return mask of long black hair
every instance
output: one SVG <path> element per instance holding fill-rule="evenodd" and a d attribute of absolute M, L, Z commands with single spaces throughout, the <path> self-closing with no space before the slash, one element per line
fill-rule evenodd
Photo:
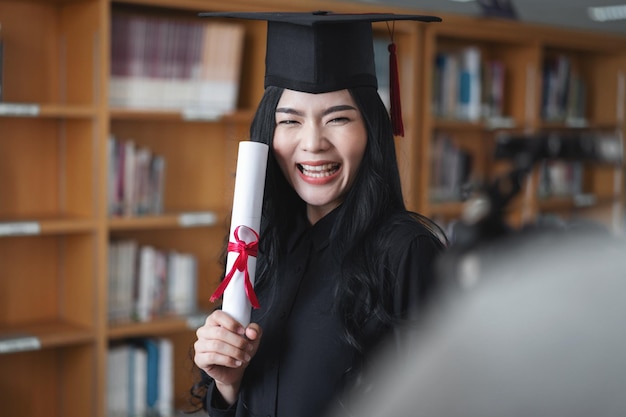
<path fill-rule="evenodd" d="M 337 217 L 330 235 L 331 253 L 338 254 L 341 260 L 341 276 L 335 289 L 335 310 L 343 318 L 346 342 L 361 352 L 369 343 L 364 339 L 363 324 L 372 318 L 376 318 L 380 328 L 391 328 L 395 321 L 391 297 L 394 280 L 389 268 L 381 267 L 379 254 L 393 251 L 394 240 L 388 232 L 399 224 L 408 233 L 422 233 L 424 228 L 445 241 L 445 236 L 435 224 L 423 216 L 406 210 L 402 194 L 400 177 L 397 165 L 394 139 L 388 113 L 376 90 L 368 87 L 349 90 L 363 117 L 368 135 L 366 149 L 355 181 L 337 210 Z M 273 152 L 269 152 L 264 197 L 255 285 L 256 291 L 271 291 L 278 266 L 286 250 L 284 246 L 298 216 L 306 214 L 306 205 L 287 181 L 276 160 Z M 275 111 L 284 89 L 269 86 L 265 91 L 250 128 L 250 140 L 268 144 L 271 149 L 276 124 Z M 199 370 L 199 381 L 191 389 L 191 403 L 200 409 L 210 378 Z"/>
<path fill-rule="evenodd" d="M 400 176 L 396 160 L 395 144 L 390 120 L 386 109 L 376 90 L 370 87 L 349 89 L 349 91 L 362 115 L 368 135 L 366 149 L 354 184 L 346 194 L 343 202 L 337 210 L 337 217 L 329 238 L 333 253 L 341 257 L 341 277 L 337 283 L 335 308 L 344 320 L 346 341 L 359 350 L 363 347 L 362 332 L 363 324 L 372 317 L 376 317 L 383 327 L 391 327 L 394 320 L 390 303 L 393 279 L 389 270 L 382 270 L 385 276 L 381 276 L 380 258 L 377 254 L 389 252 L 390 240 L 384 235 L 383 226 L 388 225 L 390 216 L 407 227 L 425 226 L 433 231 L 438 228 L 425 217 L 407 211 L 403 199 Z M 257 265 L 256 286 L 261 292 L 272 286 L 276 270 L 285 250 L 283 246 L 296 218 L 304 213 L 307 207 L 284 177 L 272 152 L 269 154 L 261 229 L 260 254 Z M 275 110 L 283 90 L 276 87 L 267 87 L 250 129 L 251 140 L 265 143 L 272 147 L 275 125 Z"/>

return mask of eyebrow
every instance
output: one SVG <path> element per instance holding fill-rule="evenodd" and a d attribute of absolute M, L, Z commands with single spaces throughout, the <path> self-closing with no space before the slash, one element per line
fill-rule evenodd
<path fill-rule="evenodd" d="M 333 106 L 323 111 L 322 115 L 325 116 L 332 113 L 341 111 L 352 110 L 356 111 L 357 110 L 354 106 L 348 105 L 336 105 L 338 106 Z M 302 112 L 292 108 L 285 107 L 281 107 L 276 109 L 275 113 L 280 113 L 293 114 L 299 116 L 305 116 Z"/>

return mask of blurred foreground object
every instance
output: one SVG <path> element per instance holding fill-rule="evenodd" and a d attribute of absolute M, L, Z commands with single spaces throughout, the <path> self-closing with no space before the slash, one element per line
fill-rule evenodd
<path fill-rule="evenodd" d="M 604 234 L 578 232 L 552 233 L 536 233 L 504 239 L 499 244 L 464 257 L 464 268 L 481 272 L 475 280 L 449 281 L 445 291 L 422 325 L 415 329 L 404 356 L 399 354 L 395 345 L 381 357 L 378 371 L 372 374 L 376 379 L 374 391 L 358 397 L 347 408 L 351 413 L 337 414 L 364 417 L 402 416 L 421 417 L 605 417 L 626 416 L 626 244 Z"/>
<path fill-rule="evenodd" d="M 548 159 L 580 160 L 618 166 L 622 164 L 623 148 L 621 136 L 590 136 L 581 134 L 567 137 L 557 135 L 503 138 L 496 150 L 496 158 L 511 159 L 513 169 L 495 181 L 479 195 L 464 217 L 458 239 L 437 262 L 441 287 L 418 322 L 390 342 L 354 396 L 331 416 L 388 417 L 605 417 L 626 416 L 626 241 L 591 222 L 550 228 L 539 225 L 513 231 L 505 225 L 503 213 L 536 163 Z"/>
<path fill-rule="evenodd" d="M 509 204 L 521 191 L 531 172 L 540 162 L 557 160 L 566 161 L 578 161 L 593 165 L 611 166 L 621 175 L 624 155 L 623 140 L 620 132 L 605 133 L 607 132 L 582 131 L 565 133 L 554 132 L 536 135 L 503 135 L 498 138 L 494 154 L 495 160 L 508 160 L 511 164 L 511 169 L 495 179 L 492 183 L 485 186 L 466 202 L 466 206 L 461 219 L 454 231 L 456 246 L 461 249 L 480 245 L 494 238 L 502 237 L 511 232 L 505 221 L 505 214 Z M 619 199 L 620 195 L 616 194 L 614 198 Z"/>

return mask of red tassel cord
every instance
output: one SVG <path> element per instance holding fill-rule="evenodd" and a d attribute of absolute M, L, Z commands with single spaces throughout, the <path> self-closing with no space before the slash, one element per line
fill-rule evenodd
<path fill-rule="evenodd" d="M 389 59 L 389 64 L 390 74 L 389 78 L 390 88 L 390 115 L 394 136 L 404 136 L 404 129 L 403 125 L 400 95 L 400 91 L 398 69 L 396 49 L 396 46 L 392 39 L 391 43 L 388 47 L 388 51 L 390 52 Z"/>
<path fill-rule="evenodd" d="M 213 302 L 221 296 L 230 282 L 236 271 L 244 272 L 244 285 L 247 297 L 254 308 L 259 308 L 260 306 L 251 282 L 248 269 L 248 256 L 256 257 L 258 252 L 258 234 L 252 229 L 245 226 L 238 226 L 233 232 L 236 242 L 228 242 L 228 252 L 232 252 L 239 253 L 231 269 L 213 294 L 210 298 L 210 301 Z M 249 243 L 240 239 L 238 233 L 240 227 L 245 227 L 254 233 L 257 239 Z"/>

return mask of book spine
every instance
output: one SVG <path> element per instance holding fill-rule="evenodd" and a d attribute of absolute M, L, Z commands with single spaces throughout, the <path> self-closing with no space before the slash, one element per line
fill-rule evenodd
<path fill-rule="evenodd" d="M 475 47 L 467 47 L 461 53 L 461 63 L 459 77 L 458 114 L 459 119 L 474 121 L 479 119 L 481 115 L 481 57 L 480 50 Z"/>
<path fill-rule="evenodd" d="M 146 351 L 146 397 L 147 407 L 150 414 L 155 414 L 157 403 L 158 402 L 159 366 L 160 361 L 159 356 L 159 347 L 156 340 L 150 339 L 143 339 L 143 346 Z"/>

